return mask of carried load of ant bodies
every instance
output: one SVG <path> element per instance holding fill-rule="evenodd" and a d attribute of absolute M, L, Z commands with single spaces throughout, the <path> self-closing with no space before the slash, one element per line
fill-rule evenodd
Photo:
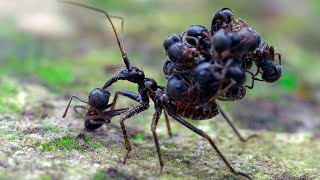
<path fill-rule="evenodd" d="M 199 106 L 215 100 L 232 101 L 241 99 L 245 96 L 246 88 L 253 88 L 255 80 L 270 82 L 275 82 L 281 77 L 282 71 L 281 65 L 274 62 L 274 52 L 273 47 L 269 47 L 267 43 L 261 39 L 258 33 L 247 25 L 242 19 L 234 19 L 233 12 L 227 8 L 220 9 L 213 17 L 211 31 L 201 25 L 191 25 L 182 35 L 172 34 L 166 38 L 163 45 L 168 57 L 163 67 L 163 72 L 168 80 L 166 94 L 172 99 L 180 103 L 191 106 Z M 251 86 L 245 85 L 246 79 L 245 72 L 249 73 L 252 78 Z M 253 62 L 256 66 L 257 72 L 253 73 L 249 70 L 252 68 Z M 189 117 L 180 114 L 178 115 L 192 119 L 195 117 Z M 256 78 L 257 74 L 261 74 L 261 79 Z"/>
<path fill-rule="evenodd" d="M 171 134 L 168 115 L 184 126 L 207 140 L 232 173 L 251 179 L 249 175 L 235 170 L 220 151 L 211 138 L 206 133 L 184 120 L 183 117 L 196 120 L 210 119 L 220 113 L 241 141 L 245 142 L 256 135 L 244 138 L 219 106 L 216 100 L 231 101 L 241 99 L 245 96 L 246 88 L 253 88 L 254 80 L 274 82 L 280 78 L 282 73 L 281 65 L 274 62 L 274 49 L 261 39 L 258 33 L 248 27 L 244 20 L 234 19 L 233 12 L 227 8 L 221 9 L 213 15 L 211 30 L 199 25 L 192 25 L 181 35 L 173 34 L 166 38 L 163 44 L 168 56 L 167 60 L 164 64 L 163 69 L 168 81 L 166 87 L 160 86 L 151 78 L 146 77 L 143 71 L 136 67 L 131 65 L 128 57 L 123 48 L 123 37 L 119 38 L 110 17 L 120 18 L 116 16 L 110 16 L 105 11 L 92 7 L 73 2 L 60 1 L 97 11 L 106 15 L 113 29 L 126 67 L 109 79 L 102 88 L 95 89 L 90 93 L 88 103 L 88 107 L 80 106 L 75 107 L 86 109 L 86 129 L 97 129 L 104 123 L 110 123 L 113 116 L 123 114 L 120 120 L 120 125 L 123 135 L 126 151 L 123 161 L 125 164 L 131 150 L 131 146 L 124 123 L 127 119 L 148 109 L 151 100 L 154 104 L 155 112 L 152 120 L 151 129 L 157 151 L 161 173 L 164 166 L 156 129 L 161 113 L 164 112 L 169 134 Z M 107 89 L 119 80 L 125 80 L 138 85 L 138 93 L 122 90 L 116 92 L 112 103 L 108 104 L 110 94 Z M 141 104 L 131 109 L 125 108 L 115 109 L 119 94 L 131 99 Z M 252 76 L 251 86 L 245 86 L 246 72 Z M 255 74 L 249 71 L 255 63 L 257 70 Z M 255 77 L 261 73 L 262 80 Z M 65 116 L 71 101 L 70 101 L 64 115 Z"/>

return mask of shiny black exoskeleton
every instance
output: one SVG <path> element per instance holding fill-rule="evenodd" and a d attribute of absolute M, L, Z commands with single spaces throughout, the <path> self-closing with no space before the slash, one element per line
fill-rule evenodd
<path fill-rule="evenodd" d="M 127 110 L 128 110 L 128 108 L 124 108 L 115 110 L 108 110 L 112 105 L 112 103 L 108 104 L 110 96 L 110 92 L 99 88 L 94 88 L 90 93 L 88 98 L 88 102 L 85 101 L 76 96 L 72 96 L 69 101 L 68 105 L 63 115 L 64 119 L 66 115 L 70 105 L 73 98 L 75 98 L 89 105 L 87 106 L 82 106 L 78 105 L 74 107 L 74 109 L 77 115 L 80 116 L 80 111 L 79 113 L 78 109 L 84 109 L 86 112 L 84 117 L 81 118 L 85 119 L 85 121 L 84 125 L 86 129 L 91 130 L 97 129 L 106 123 L 111 123 L 110 119 L 111 117 L 119 115 Z"/>
<path fill-rule="evenodd" d="M 246 139 L 241 136 L 237 129 L 218 105 L 216 100 L 235 100 L 243 98 L 245 94 L 245 71 L 250 70 L 249 66 L 243 65 L 243 56 L 249 52 L 252 54 L 255 49 L 260 43 L 259 34 L 252 30 L 242 20 L 234 20 L 232 11 L 227 8 L 220 9 L 213 17 L 212 22 L 211 32 L 206 32 L 207 30 L 201 25 L 190 26 L 182 36 L 174 34 L 166 38 L 163 45 L 168 57 L 164 66 L 163 70 L 168 80 L 166 87 L 160 86 L 152 79 L 146 77 L 142 70 L 136 67 L 131 66 L 127 55 L 123 49 L 123 41 L 120 41 L 110 18 L 106 12 L 99 9 L 75 3 L 70 3 L 91 9 L 105 14 L 110 22 L 115 33 L 122 57 L 126 67 L 106 82 L 102 89 L 106 90 L 115 83 L 120 80 L 125 80 L 138 85 L 138 93 L 131 92 L 124 90 L 117 91 L 114 99 L 111 105 L 107 103 L 107 110 L 102 111 L 113 111 L 119 95 L 127 97 L 139 103 L 139 105 L 125 112 L 120 121 L 122 131 L 127 152 L 124 157 L 123 163 L 125 163 L 131 150 L 131 147 L 124 122 L 129 118 L 148 109 L 151 101 L 154 103 L 155 112 L 152 119 L 151 130 L 157 151 L 160 164 L 160 171 L 162 171 L 164 165 L 161 153 L 156 129 L 161 113 L 164 112 L 168 124 L 167 114 L 181 124 L 207 140 L 232 173 L 251 179 L 250 176 L 244 173 L 235 171 L 209 136 L 201 130 L 184 120 L 183 118 L 188 118 L 194 120 L 200 120 L 209 119 L 216 116 L 220 113 L 232 128 L 241 141 L 246 141 L 255 136 L 250 136 Z M 262 60 L 258 62 L 256 57 L 253 61 L 258 68 L 262 72 L 268 77 L 274 76 L 275 68 L 272 70 L 270 63 L 266 63 Z M 106 107 L 104 103 L 98 103 L 91 109 L 98 118 L 104 118 L 100 111 L 94 110 L 98 108 Z M 97 98 L 104 97 L 99 95 Z"/>
<path fill-rule="evenodd" d="M 217 31 L 223 28 L 226 28 L 231 22 L 234 15 L 233 11 L 231 9 L 227 8 L 223 8 L 219 10 L 214 14 L 214 15 L 212 19 L 211 28 L 211 33 L 213 34 Z"/>

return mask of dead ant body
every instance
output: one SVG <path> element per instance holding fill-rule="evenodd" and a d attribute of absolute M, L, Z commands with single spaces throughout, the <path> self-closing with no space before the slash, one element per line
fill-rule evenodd
<path fill-rule="evenodd" d="M 217 57 L 224 60 L 216 60 L 216 57 L 210 58 L 212 49 L 211 34 L 205 29 L 199 26 L 192 27 L 186 31 L 184 40 L 190 44 L 186 47 L 182 40 L 181 36 L 175 35 L 165 40 L 164 47 L 168 52 L 169 59 L 165 64 L 164 71 L 168 79 L 167 87 L 159 86 L 154 79 L 146 77 L 143 71 L 136 67 L 130 65 L 128 57 L 123 48 L 123 37 L 121 43 L 109 15 L 105 11 L 88 6 L 73 2 L 65 2 L 67 3 L 83 7 L 100 12 L 107 16 L 115 34 L 126 68 L 121 71 L 106 82 L 102 89 L 105 90 L 119 80 L 125 80 L 138 85 L 138 93 L 122 90 L 116 92 L 113 102 L 104 107 L 105 109 L 110 107 L 109 111 L 113 112 L 119 95 L 127 97 L 141 104 L 125 112 L 120 121 L 120 125 L 124 136 L 124 140 L 127 151 L 122 162 L 125 163 L 131 150 L 131 145 L 129 141 L 124 122 L 129 118 L 148 109 L 150 100 L 154 103 L 155 111 L 152 121 L 151 128 L 159 160 L 161 173 L 164 166 L 157 134 L 156 129 L 160 116 L 163 110 L 168 123 L 167 114 L 186 127 L 207 140 L 232 173 L 251 179 L 249 175 L 241 172 L 236 172 L 220 151 L 213 141 L 206 133 L 187 122 L 182 118 L 187 118 L 195 120 L 201 120 L 213 118 L 220 113 L 232 128 L 241 141 L 246 141 L 256 135 L 252 135 L 245 139 L 242 137 L 237 129 L 217 103 L 216 99 L 224 99 L 229 100 L 232 98 L 239 99 L 243 97 L 245 93 L 244 86 L 245 76 L 241 69 L 238 71 L 242 61 L 233 56 L 221 56 L 222 52 L 231 47 L 224 47 L 224 41 L 221 41 L 222 45 L 220 49 L 214 49 L 219 52 Z M 215 32 L 222 27 L 226 27 L 225 23 L 230 23 L 233 15 L 231 10 L 224 8 L 216 14 L 212 20 L 216 22 L 210 30 Z M 199 94 L 197 94 L 195 103 L 185 103 L 192 101 L 183 99 L 185 94 L 188 99 L 194 92 L 187 83 L 197 86 L 198 89 L 203 90 L 204 98 L 199 100 Z M 233 34 L 229 35 L 223 32 L 221 36 L 227 35 L 231 40 L 230 46 L 234 46 L 242 41 Z M 175 63 L 180 63 L 181 67 L 185 67 L 190 68 L 185 71 L 178 69 Z M 97 110 L 99 120 L 101 118 L 105 119 L 105 115 L 101 114 L 101 110 Z M 209 80 L 212 87 L 212 92 L 208 91 L 206 86 Z M 255 42 L 245 50 L 254 49 L 257 43 Z M 201 67 L 204 63 L 209 63 L 207 66 Z M 190 76 L 192 80 L 188 82 Z M 226 95 L 230 91 L 231 95 Z M 258 37 L 254 40 L 259 41 Z M 208 53 L 203 56 L 204 52 Z"/>

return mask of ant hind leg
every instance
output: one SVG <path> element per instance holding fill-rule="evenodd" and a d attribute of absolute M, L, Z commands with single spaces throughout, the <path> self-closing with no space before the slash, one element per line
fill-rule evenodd
<path fill-rule="evenodd" d="M 210 136 L 205 133 L 201 130 L 197 128 L 180 117 L 171 113 L 169 113 L 169 115 L 183 125 L 187 128 L 204 138 L 207 139 L 210 144 L 215 150 L 219 156 L 224 162 L 231 172 L 236 175 L 239 175 L 251 180 L 252 178 L 248 175 L 242 172 L 238 172 L 234 170 L 234 169 L 226 159 L 215 144 L 213 140 L 210 137 Z"/>
<path fill-rule="evenodd" d="M 218 106 L 218 109 L 220 113 L 227 122 L 231 127 L 232 129 L 238 137 L 240 141 L 245 142 L 246 142 L 250 139 L 259 136 L 255 134 L 253 134 L 251 135 L 246 138 L 243 138 L 243 137 L 240 133 L 238 129 L 228 117 L 224 111 L 222 110 L 220 106 Z"/>

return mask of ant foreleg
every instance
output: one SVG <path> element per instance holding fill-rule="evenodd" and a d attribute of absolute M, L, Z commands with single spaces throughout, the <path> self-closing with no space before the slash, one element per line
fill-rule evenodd
<path fill-rule="evenodd" d="M 221 106 L 218 106 L 218 109 L 220 113 L 227 122 L 231 127 L 232 129 L 238 137 L 240 141 L 245 142 L 246 142 L 250 139 L 256 137 L 258 136 L 255 134 L 253 134 L 247 137 L 248 138 L 243 138 L 243 137 L 240 133 L 238 129 L 228 117 L 225 112 L 221 109 Z"/>
<path fill-rule="evenodd" d="M 157 151 L 158 156 L 160 165 L 160 172 L 161 174 L 164 166 L 164 161 L 163 163 L 161 152 L 159 143 L 158 138 L 156 131 L 157 126 L 162 110 L 161 106 L 154 105 L 157 107 L 155 107 L 156 111 L 154 115 L 152 120 L 151 129 L 153 136 L 155 144 Z"/>
<path fill-rule="evenodd" d="M 68 104 L 62 117 L 62 118 L 66 118 L 65 117 L 68 111 L 70 105 L 73 98 L 75 98 L 81 101 L 82 102 L 87 103 L 87 104 L 89 103 L 76 96 L 71 96 L 71 97 Z"/>
<path fill-rule="evenodd" d="M 248 175 L 244 173 L 240 172 L 236 172 L 234 169 L 226 159 L 215 144 L 213 140 L 210 137 L 210 136 L 205 133 L 201 130 L 192 125 L 180 117 L 170 112 L 168 112 L 170 116 L 186 127 L 194 132 L 199 135 L 208 140 L 210 144 L 215 150 L 219 156 L 224 162 L 231 172 L 235 174 L 236 175 L 240 175 L 246 177 L 246 178 L 251 180 L 251 177 Z"/>
<path fill-rule="evenodd" d="M 123 133 L 124 138 L 125 146 L 127 150 L 127 151 L 122 162 L 124 164 L 125 164 L 129 154 L 131 150 L 131 145 L 128 139 L 128 137 L 125 126 L 124 121 L 129 118 L 136 114 L 137 114 L 148 109 L 149 107 L 149 105 L 140 105 L 130 110 L 125 113 L 124 117 L 121 118 L 120 123 L 121 128 Z"/>
<path fill-rule="evenodd" d="M 78 108 L 82 109 L 86 109 L 86 107 L 87 106 L 77 105 L 73 107 L 74 111 L 77 115 L 77 117 L 78 117 L 82 116 L 80 115 L 81 113 L 77 110 Z"/>

